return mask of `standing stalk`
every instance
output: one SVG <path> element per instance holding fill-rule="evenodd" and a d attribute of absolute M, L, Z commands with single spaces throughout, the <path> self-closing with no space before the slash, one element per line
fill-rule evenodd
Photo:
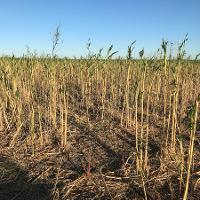
<path fill-rule="evenodd" d="M 190 144 L 189 148 L 188 163 L 188 168 L 187 173 L 185 190 L 183 200 L 187 200 L 188 192 L 189 188 L 189 184 L 191 171 L 193 157 L 194 145 L 195 136 L 197 125 L 198 110 L 199 106 L 200 94 L 198 98 L 196 101 L 195 105 L 191 107 L 190 118 L 191 122 L 190 127 Z"/>

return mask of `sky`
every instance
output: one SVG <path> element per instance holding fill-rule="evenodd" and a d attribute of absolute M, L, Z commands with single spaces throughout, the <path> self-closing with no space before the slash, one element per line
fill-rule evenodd
<path fill-rule="evenodd" d="M 136 39 L 134 54 L 137 57 L 139 51 L 144 47 L 146 56 L 152 56 L 160 46 L 163 38 L 173 43 L 172 49 L 176 49 L 176 47 L 184 38 L 187 33 L 189 38 L 186 47 L 187 54 L 194 56 L 200 52 L 200 0 L 0 0 L 0 55 L 14 55 L 19 56 L 27 52 L 27 45 L 33 53 L 35 51 L 39 54 L 47 54 L 51 53 L 52 45 L 52 36 L 57 26 L 60 25 L 61 43 L 58 47 L 57 52 L 59 56 L 77 57 L 87 55 L 86 43 L 90 37 L 91 43 L 91 51 L 95 53 L 101 48 L 104 48 L 104 54 L 110 45 L 114 44 L 113 51 L 119 51 L 118 55 L 125 56 L 127 51 L 127 47 Z"/>

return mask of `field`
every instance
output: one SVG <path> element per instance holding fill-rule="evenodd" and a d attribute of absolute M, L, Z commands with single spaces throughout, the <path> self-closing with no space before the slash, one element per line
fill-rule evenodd
<path fill-rule="evenodd" d="M 131 59 L 132 48 L 130 45 L 127 59 L 114 59 L 111 46 L 105 59 L 100 55 L 91 55 L 84 59 L 72 59 L 52 57 L 39 57 L 29 54 L 21 58 L 11 57 L 0 57 L 0 172 L 0 200 L 39 199 L 78 199 L 111 199 L 119 200 L 126 199 L 147 200 L 192 199 L 197 200 L 200 196 L 200 110 L 199 106 L 200 96 L 200 63 L 197 59 L 193 60 L 184 59 L 184 42 L 180 45 L 178 55 L 174 58 L 167 55 L 166 44 L 163 40 L 160 56 L 145 59 L 145 54 L 141 50 L 139 59 Z"/>

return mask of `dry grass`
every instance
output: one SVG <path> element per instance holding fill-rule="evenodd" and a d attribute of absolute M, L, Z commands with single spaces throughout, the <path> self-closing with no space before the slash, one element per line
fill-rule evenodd
<path fill-rule="evenodd" d="M 108 59 L 103 59 L 94 56 L 87 59 L 76 59 L 40 58 L 29 56 L 20 59 L 4 57 L 0 58 L 0 167 L 3 173 L 0 177 L 0 199 L 118 199 L 184 199 L 197 199 L 200 195 L 200 123 L 199 118 L 200 70 L 200 63 L 196 61 L 183 60 L 180 53 L 174 60 L 168 58 L 165 52 L 165 42 L 163 42 L 164 59 L 145 59 L 142 50 L 140 54 L 140 60 L 131 60 L 131 45 L 129 49 L 129 56 L 126 60 L 118 59 L 112 60 L 112 47 L 108 55 Z"/>

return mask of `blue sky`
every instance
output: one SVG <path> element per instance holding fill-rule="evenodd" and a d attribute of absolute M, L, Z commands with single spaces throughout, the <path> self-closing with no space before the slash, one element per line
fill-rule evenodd
<path fill-rule="evenodd" d="M 58 24 L 60 24 L 60 30 L 63 42 L 57 53 L 61 56 L 75 56 L 86 55 L 86 44 L 89 37 L 92 43 L 91 50 L 96 52 L 101 48 L 108 48 L 112 43 L 114 46 L 114 50 L 118 50 L 120 55 L 126 55 L 127 46 L 136 39 L 135 57 L 144 46 L 147 57 L 151 55 L 160 47 L 162 37 L 176 44 L 182 40 L 187 32 L 189 35 L 189 41 L 186 49 L 188 54 L 195 55 L 200 52 L 200 28 L 199 24 L 200 16 L 200 0 L 97 0 L 5 0 L 0 0 L 0 55 L 5 54 L 14 54 L 19 56 L 26 52 L 26 44 L 30 47 L 31 51 L 35 50 L 40 54 L 51 52 L 51 36 Z"/>

